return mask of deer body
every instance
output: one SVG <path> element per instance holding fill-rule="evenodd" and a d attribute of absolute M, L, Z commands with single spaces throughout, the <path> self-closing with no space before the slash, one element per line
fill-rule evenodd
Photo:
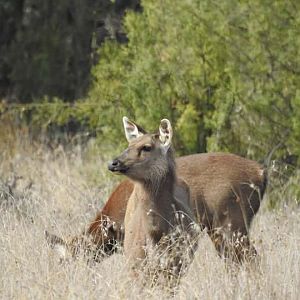
<path fill-rule="evenodd" d="M 129 147 L 117 158 L 109 165 L 109 169 L 113 172 L 122 173 L 134 181 L 134 189 L 128 201 L 125 217 L 125 230 L 124 251 L 126 255 L 132 263 L 133 267 L 139 266 L 142 260 L 148 257 L 150 253 L 153 249 L 171 253 L 171 247 L 165 242 L 161 243 L 162 238 L 166 237 L 178 228 L 185 233 L 191 238 L 191 245 L 196 233 L 193 230 L 193 214 L 190 208 L 189 195 L 189 187 L 182 181 L 177 180 L 175 164 L 171 147 L 172 129 L 169 121 L 165 119 L 161 121 L 160 130 L 160 134 L 146 134 L 140 131 L 140 127 L 130 121 L 126 118 L 123 119 L 126 136 L 129 142 Z M 173 275 L 180 275 L 182 263 L 178 263 L 184 260 L 180 252 L 177 253 L 173 252 L 163 271 Z M 195 249 L 194 245 L 190 250 L 191 255 Z M 161 265 L 159 262 L 156 268 Z M 161 251 L 158 257 L 162 255 Z"/>

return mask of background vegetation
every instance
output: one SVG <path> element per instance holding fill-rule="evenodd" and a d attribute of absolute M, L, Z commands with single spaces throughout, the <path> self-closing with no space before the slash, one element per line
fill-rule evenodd
<path fill-rule="evenodd" d="M 66 138 L 83 143 L 95 135 L 103 146 L 116 145 L 122 147 L 123 135 L 120 117 L 127 115 L 148 129 L 154 130 L 162 117 L 170 118 L 175 129 L 175 146 L 178 154 L 212 151 L 228 151 L 268 163 L 274 159 L 284 173 L 285 183 L 298 172 L 300 149 L 300 1 L 266 0 L 243 1 L 233 0 L 225 1 L 195 0 L 191 1 L 171 0 L 160 1 L 150 0 L 97 1 L 65 0 L 59 2 L 31 0 L 3 0 L 0 4 L 0 92 L 2 99 L 0 106 L 1 127 L 6 127 L 9 123 L 22 129 L 27 128 L 33 137 L 45 133 L 48 140 L 54 137 L 60 142 Z M 293 183 L 295 192 L 298 186 Z"/>

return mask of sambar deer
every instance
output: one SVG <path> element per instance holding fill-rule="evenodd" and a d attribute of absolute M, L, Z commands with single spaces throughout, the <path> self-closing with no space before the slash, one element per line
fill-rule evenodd
<path fill-rule="evenodd" d="M 125 228 L 124 252 L 134 270 L 141 267 L 141 263 L 146 259 L 151 261 L 151 270 L 170 279 L 177 278 L 189 264 L 196 248 L 198 234 L 194 220 L 194 215 L 190 206 L 190 199 L 189 188 L 183 180 L 177 179 L 175 164 L 171 143 L 173 134 L 170 122 L 166 119 L 161 120 L 158 133 L 151 134 L 147 133 L 134 123 L 124 117 L 123 122 L 125 133 L 129 146 L 124 152 L 110 163 L 108 168 L 112 172 L 125 175 L 134 182 L 134 188 L 127 205 L 124 224 Z"/>
<path fill-rule="evenodd" d="M 259 208 L 264 195 L 267 183 L 267 173 L 261 165 L 254 161 L 229 153 L 200 153 L 176 158 L 176 166 L 178 177 L 182 178 L 189 186 L 191 197 L 191 206 L 196 217 L 197 223 L 207 230 L 220 256 L 226 257 L 230 256 L 233 260 L 240 261 L 245 258 L 251 258 L 255 253 L 255 249 L 249 242 L 249 229 L 253 218 Z M 117 186 L 102 209 L 97 214 L 95 218 L 81 236 L 73 238 L 69 241 L 64 241 L 54 235 L 48 235 L 48 243 L 53 246 L 60 241 L 60 245 L 65 245 L 64 252 L 78 253 L 74 249 L 79 247 L 84 249 L 86 246 L 77 242 L 83 237 L 90 241 L 98 252 L 94 251 L 95 257 L 99 259 L 99 255 L 110 255 L 122 246 L 124 237 L 123 225 L 128 200 L 133 190 L 134 183 L 127 178 Z"/>

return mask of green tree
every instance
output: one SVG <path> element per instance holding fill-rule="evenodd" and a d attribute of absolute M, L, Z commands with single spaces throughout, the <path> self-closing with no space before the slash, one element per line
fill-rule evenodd
<path fill-rule="evenodd" d="M 203 0 L 187 1 L 172 0 L 160 1 L 142 1 L 143 10 L 142 14 L 128 13 L 125 19 L 125 27 L 129 41 L 126 46 L 108 42 L 100 51 L 101 60 L 94 70 L 95 82 L 86 103 L 98 103 L 96 112 L 100 117 L 97 122 L 99 128 L 110 128 L 117 137 L 120 132 L 120 115 L 127 114 L 148 128 L 154 128 L 160 118 L 169 117 L 175 126 L 177 139 L 176 148 L 185 153 L 212 150 L 222 150 L 235 152 L 255 158 L 263 158 L 272 148 L 281 143 L 280 156 L 295 154 L 299 155 L 299 102 L 298 98 L 299 76 L 299 46 L 300 40 L 299 29 L 300 7 L 297 1 L 207 1 Z"/>

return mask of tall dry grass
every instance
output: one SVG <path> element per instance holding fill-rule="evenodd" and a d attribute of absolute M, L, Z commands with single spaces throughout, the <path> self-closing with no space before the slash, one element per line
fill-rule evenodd
<path fill-rule="evenodd" d="M 30 145 L 26 139 L 18 139 L 12 152 L 7 144 L 2 143 L 0 162 L 0 299 L 159 299 L 174 297 L 180 299 L 299 299 L 300 291 L 300 209 L 283 206 L 275 211 L 266 210 L 268 198 L 264 203 L 251 228 L 251 236 L 260 255 L 260 264 L 256 266 L 229 267 L 218 257 L 209 238 L 203 233 L 200 237 L 199 248 L 188 272 L 182 279 L 175 296 L 162 287 L 143 286 L 141 282 L 128 277 L 126 262 L 122 254 L 115 255 L 98 264 L 87 264 L 84 259 L 59 264 L 57 257 L 46 244 L 44 237 L 45 229 L 64 237 L 75 235 L 81 232 L 107 198 L 115 183 L 106 170 L 106 157 L 90 151 L 83 151 L 78 148 L 67 154 L 61 147 L 51 152 L 41 145 Z"/>

